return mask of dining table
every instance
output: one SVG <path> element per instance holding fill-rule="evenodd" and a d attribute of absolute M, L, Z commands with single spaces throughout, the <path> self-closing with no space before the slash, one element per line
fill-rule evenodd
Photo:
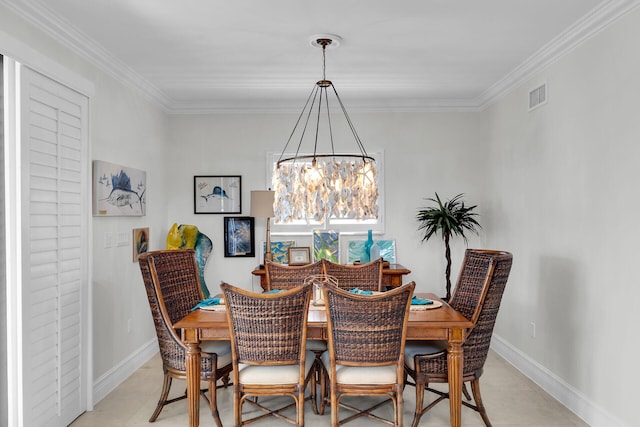
<path fill-rule="evenodd" d="M 446 340 L 448 344 L 447 360 L 448 364 L 448 377 L 450 404 L 450 423 L 452 427 L 461 427 L 463 354 L 462 345 L 474 324 L 435 295 L 430 293 L 416 293 L 417 298 L 434 300 L 436 308 L 425 306 L 412 306 L 408 319 L 407 340 Z M 221 308 L 214 310 L 196 309 L 175 324 L 174 326 L 181 331 L 181 337 L 186 347 L 186 373 L 189 426 L 199 426 L 200 371 L 201 359 L 200 342 L 207 340 L 230 340 L 230 334 L 226 312 Z M 327 340 L 327 323 L 326 312 L 323 307 L 311 306 L 308 313 L 307 339 Z"/>

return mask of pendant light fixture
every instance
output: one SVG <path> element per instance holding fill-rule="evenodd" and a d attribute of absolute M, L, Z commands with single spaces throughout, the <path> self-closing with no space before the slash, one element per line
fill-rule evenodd
<path fill-rule="evenodd" d="M 273 185 L 275 193 L 274 216 L 275 223 L 284 224 L 300 220 L 322 223 L 328 218 L 364 220 L 378 218 L 378 198 L 377 175 L 375 159 L 368 155 L 332 82 L 326 79 L 326 51 L 328 47 L 335 48 L 341 41 L 340 37 L 333 35 L 312 36 L 311 45 L 322 49 L 322 79 L 316 82 L 299 116 L 275 167 L 273 178 Z M 346 127 L 352 135 L 357 149 L 354 153 L 346 154 L 335 151 L 334 136 L 331 119 L 337 119 L 332 115 L 331 107 L 337 105 L 344 118 Z M 299 138 L 294 152 L 286 150 L 294 138 Z M 307 139 L 309 148 L 305 151 L 303 144 Z M 322 144 L 327 145 L 326 152 L 319 149 Z M 335 101 L 330 102 L 330 95 L 335 96 Z M 313 130 L 307 133 L 307 129 L 315 129 L 315 135 Z"/>

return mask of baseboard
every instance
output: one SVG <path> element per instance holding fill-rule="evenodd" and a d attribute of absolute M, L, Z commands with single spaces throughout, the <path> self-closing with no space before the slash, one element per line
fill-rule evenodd
<path fill-rule="evenodd" d="M 591 401 L 579 391 L 567 383 L 543 366 L 533 360 L 516 348 L 494 333 L 490 348 L 557 400 L 592 427 L 629 427 L 616 417 L 609 413 L 605 409 Z"/>
<path fill-rule="evenodd" d="M 128 357 L 94 382 L 93 389 L 93 406 L 105 397 L 124 381 L 159 351 L 157 339 L 154 338 L 142 346 Z"/>

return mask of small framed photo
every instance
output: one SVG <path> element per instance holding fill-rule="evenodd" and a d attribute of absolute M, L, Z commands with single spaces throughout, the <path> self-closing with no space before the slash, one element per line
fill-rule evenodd
<path fill-rule="evenodd" d="M 255 257 L 254 217 L 224 217 L 224 257 Z"/>
<path fill-rule="evenodd" d="M 241 176 L 217 175 L 215 176 L 194 176 L 194 214 L 241 214 Z"/>
<path fill-rule="evenodd" d="M 292 247 L 288 249 L 288 253 L 289 265 L 295 266 L 298 265 L 305 265 L 310 263 L 310 247 Z"/>
<path fill-rule="evenodd" d="M 138 256 L 148 251 L 149 239 L 149 228 L 147 227 L 145 228 L 137 228 L 133 229 L 132 241 L 133 253 L 133 263 L 138 262 Z"/>

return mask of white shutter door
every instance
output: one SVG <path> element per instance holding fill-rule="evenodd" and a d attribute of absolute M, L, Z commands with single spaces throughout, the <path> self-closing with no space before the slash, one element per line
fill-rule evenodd
<path fill-rule="evenodd" d="M 22 229 L 23 373 L 23 410 L 25 426 L 66 426 L 84 411 L 86 406 L 84 342 L 86 308 L 82 302 L 88 281 L 88 154 L 88 98 L 24 66 L 21 73 L 21 101 Z"/>

